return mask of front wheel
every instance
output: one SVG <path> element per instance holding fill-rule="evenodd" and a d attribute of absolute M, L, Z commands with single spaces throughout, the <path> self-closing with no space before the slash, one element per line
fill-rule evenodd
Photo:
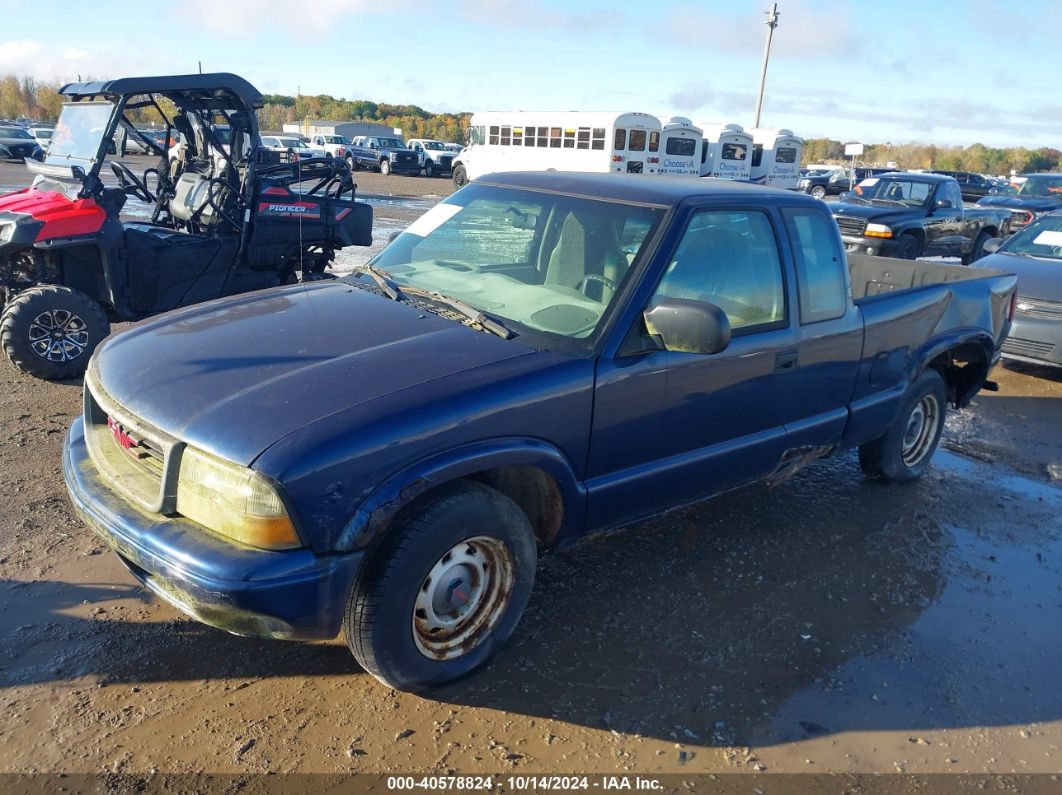
<path fill-rule="evenodd" d="M 392 689 L 419 692 L 457 680 L 485 664 L 510 638 L 527 604 L 534 581 L 537 556 L 534 534 L 526 516 L 510 498 L 475 481 L 461 481 L 445 492 L 425 500 L 411 508 L 368 555 L 350 595 L 344 623 L 345 636 L 352 653 L 365 670 Z"/>
<path fill-rule="evenodd" d="M 821 200 L 825 198 L 826 194 L 826 188 L 820 185 L 817 185 L 811 188 L 810 195 L 815 198 Z"/>
<path fill-rule="evenodd" d="M 918 239 L 913 234 L 904 234 L 899 240 L 893 253 L 893 258 L 913 260 L 919 256 L 921 247 Z"/>
<path fill-rule="evenodd" d="M 859 460 L 865 475 L 870 478 L 879 478 L 889 482 L 899 482 L 917 479 L 923 474 L 938 445 L 943 430 L 947 399 L 947 390 L 944 380 L 936 370 L 927 369 L 912 384 L 905 403 L 892 427 L 881 438 L 859 447 Z"/>
<path fill-rule="evenodd" d="M 388 175 L 391 173 L 391 169 L 390 164 L 388 160 L 382 160 L 380 163 L 380 173 L 383 175 Z"/>
<path fill-rule="evenodd" d="M 978 235 L 970 252 L 962 256 L 961 261 L 963 265 L 969 265 L 985 256 L 984 245 L 991 238 L 991 234 L 986 231 L 982 230 Z"/>
<path fill-rule="evenodd" d="M 21 291 L 7 304 L 0 319 L 0 343 L 9 359 L 19 370 L 42 379 L 55 380 L 75 378 L 82 375 L 95 348 L 110 332 L 109 323 L 98 303 L 80 291 L 56 285 L 41 285 Z"/>
<path fill-rule="evenodd" d="M 466 171 L 464 165 L 458 165 L 453 168 L 452 179 L 456 188 L 460 188 L 467 184 L 468 180 Z"/>
<path fill-rule="evenodd" d="M 356 159 L 352 157 L 347 157 L 346 160 L 349 169 L 352 173 L 358 171 L 358 163 Z"/>
<path fill-rule="evenodd" d="M 425 162 L 424 170 L 425 176 L 430 178 L 436 176 L 436 167 L 433 161 L 432 162 L 430 159 Z"/>

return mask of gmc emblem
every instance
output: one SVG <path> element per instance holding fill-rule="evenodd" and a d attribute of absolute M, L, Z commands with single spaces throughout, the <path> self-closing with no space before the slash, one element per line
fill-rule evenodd
<path fill-rule="evenodd" d="M 108 415 L 107 422 L 108 426 L 117 443 L 125 450 L 130 450 L 140 444 L 140 441 L 127 432 L 121 424 Z"/>

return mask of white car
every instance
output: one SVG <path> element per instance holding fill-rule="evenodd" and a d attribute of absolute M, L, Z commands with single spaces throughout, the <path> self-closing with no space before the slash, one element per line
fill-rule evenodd
<path fill-rule="evenodd" d="M 294 135 L 260 135 L 261 145 L 267 149 L 290 154 L 293 160 L 307 159 L 313 157 L 324 157 L 328 154 L 325 149 L 309 145 L 298 136 Z"/>

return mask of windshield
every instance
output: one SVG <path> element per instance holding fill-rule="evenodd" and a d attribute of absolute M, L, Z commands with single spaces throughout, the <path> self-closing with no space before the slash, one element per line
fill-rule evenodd
<path fill-rule="evenodd" d="M 430 140 L 422 141 L 423 148 L 430 150 L 442 150 L 447 149 L 442 142 Z"/>
<path fill-rule="evenodd" d="M 33 133 L 34 137 L 47 140 L 51 138 L 52 134 L 52 130 L 38 130 Z"/>
<path fill-rule="evenodd" d="M 929 183 L 907 179 L 903 179 L 870 177 L 861 181 L 853 190 L 854 196 L 858 199 L 879 203 L 900 204 L 907 206 L 923 206 L 932 193 L 933 185 Z"/>
<path fill-rule="evenodd" d="M 583 339 L 592 335 L 606 316 L 650 233 L 663 215 L 664 209 L 599 201 L 581 197 L 473 184 L 458 192 L 417 220 L 370 263 L 388 274 L 402 288 L 435 292 L 457 299 L 505 323 L 517 332 L 534 331 L 561 338 Z"/>
<path fill-rule="evenodd" d="M 333 135 L 324 136 L 325 143 L 336 144 L 348 144 L 351 142 L 343 136 Z"/>
<path fill-rule="evenodd" d="M 45 160 L 45 164 L 64 165 L 88 164 L 93 162 L 100 148 L 114 108 L 110 103 L 101 102 L 64 103 L 52 136 Z"/>
<path fill-rule="evenodd" d="M 1053 260 L 1062 260 L 1062 216 L 1050 215 L 1041 218 L 1026 228 L 1018 232 L 1006 241 L 1000 250 L 1011 254 L 1024 255 Z"/>
<path fill-rule="evenodd" d="M 397 138 L 380 138 L 378 139 L 380 147 L 385 148 L 405 148 L 403 142 Z"/>
<path fill-rule="evenodd" d="M 21 128 L 0 128 L 0 137 L 11 139 L 28 139 L 33 140 L 33 136 Z"/>
<path fill-rule="evenodd" d="M 287 148 L 302 148 L 307 146 L 301 139 L 293 138 L 280 138 L 279 141 L 280 146 Z"/>
<path fill-rule="evenodd" d="M 1017 196 L 1043 198 L 1062 198 L 1062 175 L 1054 176 L 1036 175 L 1027 177 L 1017 190 Z"/>

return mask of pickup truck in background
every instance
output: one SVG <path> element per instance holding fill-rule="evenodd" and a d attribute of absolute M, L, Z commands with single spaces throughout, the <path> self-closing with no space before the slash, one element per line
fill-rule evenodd
<path fill-rule="evenodd" d="M 1012 213 L 1010 228 L 1012 232 L 1024 228 L 1042 215 L 1062 208 L 1062 174 L 1053 173 L 1043 174 L 1024 174 L 1016 178 L 1018 187 L 1006 189 L 997 195 L 988 196 L 976 202 L 978 207 L 1005 209 Z"/>
<path fill-rule="evenodd" d="M 1003 271 L 847 255 L 827 205 L 797 192 L 709 180 L 647 180 L 638 176 L 537 172 L 496 174 L 471 183 L 426 212 L 365 267 L 339 280 L 283 287 L 194 306 L 137 324 L 99 345 L 85 378 L 84 415 L 73 423 L 64 446 L 64 476 L 75 507 L 142 583 L 198 620 L 240 634 L 321 640 L 342 633 L 363 668 L 395 689 L 423 690 L 455 680 L 484 664 L 512 634 L 529 599 L 540 554 L 745 484 L 781 482 L 817 458 L 856 448 L 865 475 L 893 482 L 915 479 L 925 471 L 940 439 L 948 406 L 965 407 L 982 387 L 1011 325 L 1016 277 Z"/>
<path fill-rule="evenodd" d="M 930 170 L 924 173 L 931 173 L 953 177 L 959 185 L 963 200 L 967 202 L 975 202 L 997 190 L 987 178 L 977 173 L 961 171 L 935 170 Z"/>
<path fill-rule="evenodd" d="M 377 168 L 379 161 L 377 152 L 371 149 L 354 145 L 352 141 L 345 136 L 330 134 L 317 134 L 310 137 L 310 145 L 323 150 L 334 157 L 346 160 L 351 171 L 356 171 L 360 168 L 371 169 Z"/>
<path fill-rule="evenodd" d="M 432 139 L 418 139 L 407 140 L 407 146 L 419 155 L 421 165 L 426 176 L 431 177 L 442 175 L 450 175 L 452 171 L 452 163 L 455 153 L 449 149 L 444 142 Z"/>
<path fill-rule="evenodd" d="M 420 159 L 416 152 L 408 148 L 401 138 L 380 136 L 355 136 L 352 145 L 373 151 L 375 155 L 375 169 L 386 175 L 392 172 L 412 176 L 420 175 L 421 167 Z"/>
<path fill-rule="evenodd" d="M 964 265 L 985 256 L 985 243 L 992 238 L 1005 236 L 1009 232 L 1010 212 L 984 207 L 964 208 L 958 183 L 951 177 L 919 172 L 895 172 L 868 177 L 830 206 L 848 251 L 906 259 L 915 259 L 922 256 L 959 256 Z"/>

